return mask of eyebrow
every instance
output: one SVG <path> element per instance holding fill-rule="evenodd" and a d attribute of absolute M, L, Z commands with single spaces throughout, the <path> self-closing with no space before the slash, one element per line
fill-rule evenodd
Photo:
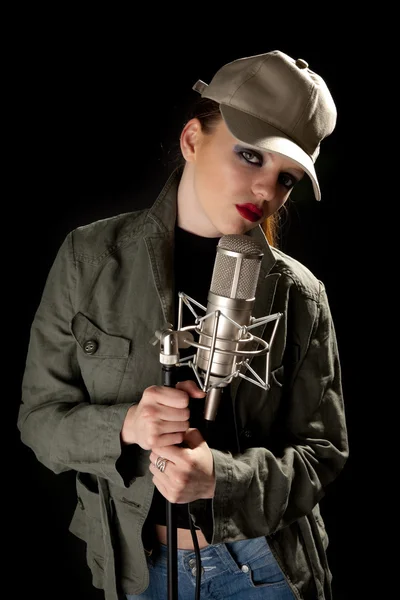
<path fill-rule="evenodd" d="M 233 147 L 235 151 L 244 151 L 249 150 L 260 156 L 262 159 L 264 151 L 267 154 L 274 154 L 273 152 L 266 150 L 262 150 L 249 144 L 237 144 Z M 305 171 L 299 168 L 294 167 L 291 166 L 284 169 L 283 170 L 285 173 L 288 169 L 294 171 L 295 175 L 297 176 L 299 181 L 304 177 Z M 276 154 L 279 156 L 283 156 L 278 153 Z"/>

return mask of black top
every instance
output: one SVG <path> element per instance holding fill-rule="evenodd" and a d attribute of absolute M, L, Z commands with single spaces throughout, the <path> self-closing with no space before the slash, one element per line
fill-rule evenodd
<path fill-rule="evenodd" d="M 216 255 L 216 248 L 220 238 L 206 238 L 187 232 L 176 226 L 175 234 L 174 269 L 175 287 L 174 291 L 175 309 L 175 328 L 178 322 L 178 292 L 183 292 L 188 296 L 206 307 Z M 232 405 L 228 385 L 223 390 L 216 418 L 209 429 L 205 430 L 203 417 L 204 405 L 204 399 L 194 398 L 189 400 L 190 418 L 190 427 L 196 427 L 201 431 L 210 447 L 222 450 L 236 450 L 235 432 Z M 148 521 L 166 526 L 166 509 L 165 498 L 155 489 Z M 176 504 L 177 527 L 189 529 L 188 510 L 188 504 Z M 182 381 L 190 379 L 198 383 L 191 367 L 178 367 L 177 372 L 177 380 Z M 184 304 L 183 309 L 183 326 L 194 325 L 195 317 Z M 180 358 L 195 354 L 197 348 L 180 349 Z M 193 304 L 194 311 L 200 316 L 204 316 L 205 312 Z"/>

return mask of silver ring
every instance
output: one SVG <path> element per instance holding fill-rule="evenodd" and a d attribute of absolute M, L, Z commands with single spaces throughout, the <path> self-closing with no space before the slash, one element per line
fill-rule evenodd
<path fill-rule="evenodd" d="M 155 466 L 162 472 L 164 472 L 166 466 L 167 460 L 167 459 L 160 456 L 156 459 Z"/>

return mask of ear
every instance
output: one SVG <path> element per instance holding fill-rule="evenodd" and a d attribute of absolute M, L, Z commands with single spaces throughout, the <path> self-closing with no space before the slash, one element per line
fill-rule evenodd
<path fill-rule="evenodd" d="M 183 156 L 187 162 L 192 162 L 195 160 L 196 150 L 201 140 L 202 135 L 202 131 L 200 121 L 196 118 L 189 120 L 182 131 L 180 138 L 180 143 L 181 151 Z"/>

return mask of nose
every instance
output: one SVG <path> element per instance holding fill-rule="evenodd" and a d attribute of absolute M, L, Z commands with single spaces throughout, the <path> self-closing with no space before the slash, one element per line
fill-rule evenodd
<path fill-rule="evenodd" d="M 273 200 L 276 196 L 276 187 L 277 185 L 276 178 L 270 174 L 260 173 L 254 178 L 252 186 L 252 191 L 256 199 L 268 202 Z"/>

